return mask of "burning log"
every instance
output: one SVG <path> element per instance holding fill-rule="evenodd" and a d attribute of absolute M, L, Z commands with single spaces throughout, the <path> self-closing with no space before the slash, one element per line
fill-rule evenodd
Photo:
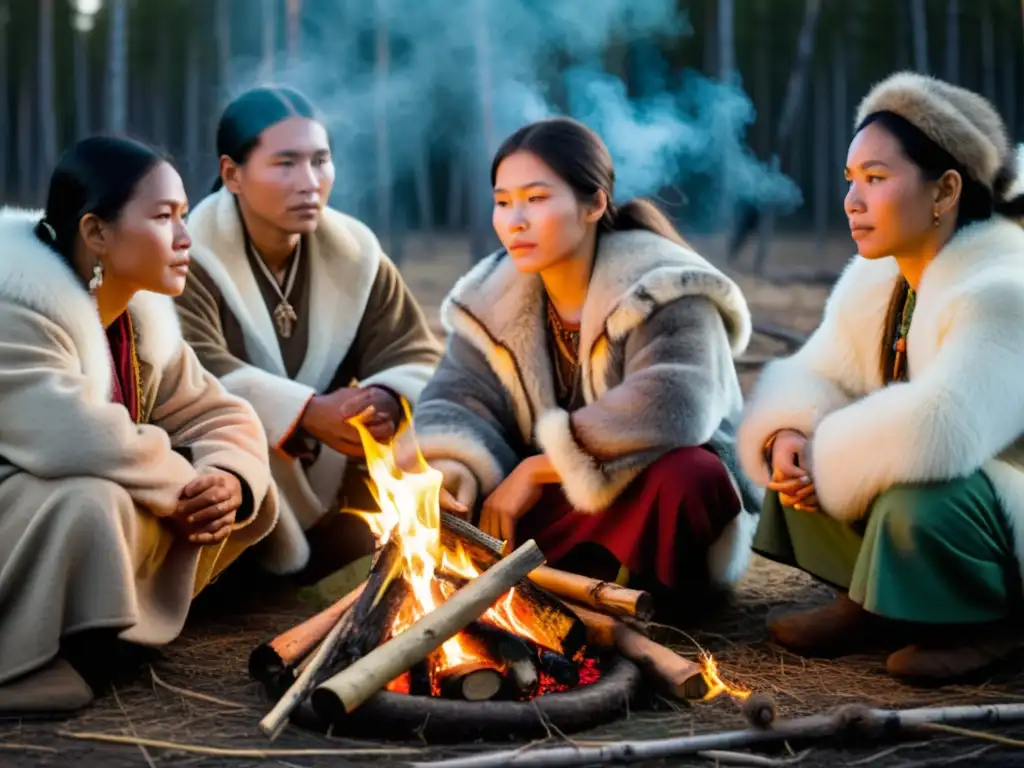
<path fill-rule="evenodd" d="M 291 713 L 330 672 L 340 659 L 345 660 L 362 656 L 382 641 L 398 609 L 407 596 L 408 586 L 401 577 L 403 563 L 400 538 L 395 530 L 386 544 L 376 552 L 368 579 L 350 609 L 343 614 L 320 644 L 316 651 L 275 706 L 259 724 L 260 730 L 272 740 L 279 735 Z"/>
<path fill-rule="evenodd" d="M 535 570 L 529 577 L 531 582 L 562 598 L 589 606 L 600 611 L 611 614 L 632 617 L 645 621 L 651 619 L 654 613 L 653 600 L 649 592 L 625 588 L 615 583 L 599 580 L 545 566 Z"/>
<path fill-rule="evenodd" d="M 679 700 L 702 699 L 710 691 L 704 675 L 702 666 L 679 655 L 670 649 L 651 640 L 639 632 L 614 618 L 571 603 L 570 608 L 583 620 L 588 630 L 588 643 L 598 647 L 612 647 L 637 664 L 655 681 L 665 694 Z"/>
<path fill-rule="evenodd" d="M 491 633 L 476 624 L 472 624 L 428 656 L 427 663 L 430 670 L 430 688 L 433 693 L 442 697 L 479 701 L 489 700 L 498 694 L 504 686 L 506 664 L 495 643 L 491 641 Z"/>
<path fill-rule="evenodd" d="M 462 699 L 469 701 L 485 701 L 494 697 L 503 688 L 504 680 L 499 663 L 492 660 L 477 659 L 448 667 L 439 672 L 439 688 L 442 697 Z"/>
<path fill-rule="evenodd" d="M 559 654 L 545 650 L 541 650 L 538 655 L 539 664 L 542 672 L 550 677 L 557 685 L 572 688 L 579 684 L 579 671 L 576 665 L 569 659 Z"/>
<path fill-rule="evenodd" d="M 294 679 L 299 665 L 310 656 L 317 646 L 357 600 L 366 586 L 366 581 L 324 610 L 254 649 L 249 658 L 249 671 L 252 678 L 269 685 L 278 685 L 282 679 Z"/>
<path fill-rule="evenodd" d="M 546 566 L 532 572 L 528 578 L 535 585 L 561 598 L 586 605 L 603 612 L 647 621 L 654 615 L 653 597 L 648 592 L 626 588 L 614 583 L 591 578 Z M 443 511 L 442 516 L 442 542 L 446 549 L 456 551 L 459 546 L 463 547 L 474 563 L 483 568 L 489 567 L 500 558 L 504 542 L 488 535 L 460 518 Z"/>
<path fill-rule="evenodd" d="M 380 689 L 424 658 L 478 618 L 504 594 L 531 571 L 544 563 L 544 557 L 534 541 L 530 540 L 500 562 L 469 582 L 442 604 L 422 617 L 406 630 L 379 646 L 319 686 L 313 693 L 312 700 L 315 711 L 328 718 L 336 718 L 353 711 Z"/>
<path fill-rule="evenodd" d="M 518 583 L 510 593 L 481 617 L 481 623 L 510 632 L 550 650 L 572 658 L 586 643 L 586 628 L 581 620 L 559 600 L 525 579 Z M 449 589 L 460 587 L 468 581 L 467 577 L 461 574 L 443 570 L 436 576 L 448 585 Z"/>
<path fill-rule="evenodd" d="M 538 657 L 539 649 L 529 641 L 504 629 L 487 624 L 478 621 L 462 632 L 459 637 L 469 635 L 486 646 L 492 656 L 500 661 L 505 671 L 505 698 L 514 699 L 528 699 L 537 694 L 540 684 L 540 680 L 536 663 Z"/>

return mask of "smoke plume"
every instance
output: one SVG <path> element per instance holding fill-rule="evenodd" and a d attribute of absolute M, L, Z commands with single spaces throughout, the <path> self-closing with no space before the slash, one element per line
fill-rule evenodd
<path fill-rule="evenodd" d="M 683 209 L 669 211 L 693 227 L 715 227 L 726 194 L 731 205 L 794 207 L 801 201 L 798 186 L 757 159 L 745 143 L 745 132 L 757 115 L 738 81 L 718 82 L 695 71 L 673 72 L 657 48 L 687 45 L 694 32 L 674 0 L 305 0 L 300 54 L 287 64 L 279 58 L 274 80 L 302 89 L 320 107 L 331 133 L 338 171 L 337 203 L 355 212 L 373 204 L 377 181 L 379 114 L 386 109 L 387 145 L 397 206 L 414 198 L 415 172 L 427 162 L 447 179 L 446 157 L 463 156 L 480 184 L 497 143 L 523 124 L 550 115 L 569 114 L 600 133 L 616 161 L 617 197 L 658 196 L 672 189 L 687 202 Z M 607 50 L 630 48 L 629 79 L 632 90 L 606 67 Z M 236 60 L 233 93 L 260 82 L 256 60 Z M 376 46 L 380 29 L 386 28 L 389 51 L 385 90 L 375 78 Z M 259 13 L 247 13 L 258 40 Z M 479 138 L 488 133 L 489 147 Z"/>

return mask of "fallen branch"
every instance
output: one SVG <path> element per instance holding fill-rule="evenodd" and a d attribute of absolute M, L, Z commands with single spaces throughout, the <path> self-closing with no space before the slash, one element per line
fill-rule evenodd
<path fill-rule="evenodd" d="M 239 709 L 250 709 L 249 705 L 234 702 L 182 688 L 167 683 L 158 677 L 154 669 L 150 666 L 151 679 L 154 685 L 161 687 L 182 697 L 191 698 L 224 707 Z"/>
<path fill-rule="evenodd" d="M 425 615 L 404 631 L 374 649 L 320 685 L 313 693 L 312 702 L 314 709 L 327 720 L 335 721 L 359 707 L 370 697 L 473 622 L 530 571 L 544 563 L 544 556 L 533 540 L 529 540 L 519 548 L 463 587 L 439 606 Z"/>
<path fill-rule="evenodd" d="M 209 747 L 185 743 L 101 733 L 61 731 L 57 731 L 58 736 L 71 739 L 126 745 L 135 747 L 142 746 L 217 757 L 263 758 L 314 756 L 345 756 L 378 755 L 421 754 L 424 750 L 415 748 L 318 748 L 296 749 L 266 749 Z"/>
<path fill-rule="evenodd" d="M 874 709 L 859 705 L 845 706 L 831 713 L 775 722 L 771 728 L 736 730 L 656 740 L 624 742 L 589 748 L 564 747 L 534 750 L 525 754 L 513 749 L 442 761 L 411 763 L 417 768 L 488 768 L 500 766 L 579 766 L 605 763 L 660 759 L 717 750 L 728 750 L 800 739 L 816 739 L 834 737 L 847 732 L 879 738 L 937 723 L 949 725 L 982 722 L 988 725 L 1024 721 L 1024 704 L 998 704 L 908 709 Z"/>

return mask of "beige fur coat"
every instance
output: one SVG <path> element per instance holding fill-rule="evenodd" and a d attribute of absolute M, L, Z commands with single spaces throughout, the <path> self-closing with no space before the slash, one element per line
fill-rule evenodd
<path fill-rule="evenodd" d="M 112 369 L 107 341 L 92 300 L 64 261 L 32 234 L 39 213 L 5 210 L 0 216 L 0 438 L 0 682 L 36 668 L 52 658 L 62 635 L 90 628 L 120 628 L 125 639 L 144 644 L 166 644 L 180 632 L 194 594 L 243 550 L 265 536 L 276 523 L 276 496 L 271 487 L 265 435 L 250 405 L 231 395 L 203 369 L 181 337 L 171 299 L 151 294 L 137 293 L 129 307 L 136 333 L 142 388 L 143 424 L 134 423 L 125 407 L 111 402 Z M 198 547 L 173 537 L 160 519 L 173 514 L 182 488 L 205 467 L 229 470 L 243 478 L 254 500 L 253 513 L 218 547 Z"/>

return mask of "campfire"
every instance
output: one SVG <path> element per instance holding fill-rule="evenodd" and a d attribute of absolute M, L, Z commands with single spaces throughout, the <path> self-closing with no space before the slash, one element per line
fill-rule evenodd
<path fill-rule="evenodd" d="M 742 699 L 750 694 L 724 684 L 710 655 L 695 663 L 646 637 L 646 623 L 654 613 L 650 594 L 547 567 L 537 545 L 530 540 L 508 554 L 500 541 L 440 509 L 441 474 L 427 465 L 420 455 L 415 468 L 403 471 L 396 458 L 395 444 L 381 445 L 356 421 L 360 433 L 379 512 L 359 512 L 380 541 L 367 580 L 328 609 L 256 648 L 250 658 L 250 673 L 281 699 L 260 724 L 265 734 L 275 738 L 296 708 L 308 703 L 332 720 L 343 719 L 377 694 L 477 702 L 529 702 L 598 685 L 610 656 L 625 657 L 638 665 L 661 692 L 678 699 L 702 699 L 726 693 Z"/>

